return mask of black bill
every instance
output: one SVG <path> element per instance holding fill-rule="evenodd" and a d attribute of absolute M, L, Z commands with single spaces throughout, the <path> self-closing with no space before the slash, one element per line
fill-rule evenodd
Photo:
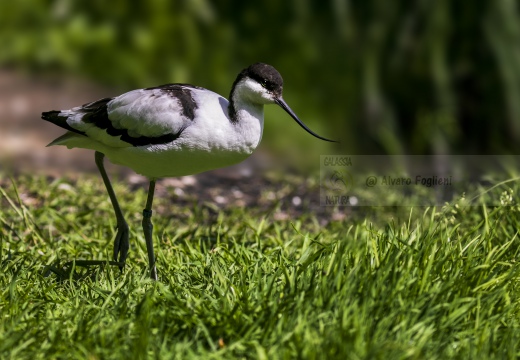
<path fill-rule="evenodd" d="M 285 102 L 282 97 L 275 99 L 275 102 L 287 112 L 302 128 L 315 137 L 322 140 L 330 142 L 336 142 L 338 141 L 331 140 L 320 136 L 308 128 L 297 116 Z"/>

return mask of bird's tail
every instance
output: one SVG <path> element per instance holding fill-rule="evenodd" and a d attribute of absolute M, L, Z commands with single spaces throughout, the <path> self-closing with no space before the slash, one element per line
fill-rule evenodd
<path fill-rule="evenodd" d="M 60 111 L 52 110 L 54 111 L 43 112 L 41 118 L 54 124 L 61 127 L 66 128 L 68 125 L 66 121 L 67 120 L 67 116 L 61 116 L 59 115 L 63 113 Z"/>
<path fill-rule="evenodd" d="M 52 141 L 46 146 L 63 145 L 70 147 L 75 147 L 73 144 L 77 142 L 78 138 L 83 138 L 85 137 L 83 132 L 73 128 L 69 125 L 67 121 L 72 112 L 68 111 L 60 111 L 52 110 L 54 111 L 42 112 L 42 119 L 50 122 L 64 129 L 68 130 L 68 132 Z"/>
<path fill-rule="evenodd" d="M 69 118 L 70 112 L 68 114 L 62 111 L 58 111 L 54 110 L 53 111 L 43 112 L 41 118 L 42 116 L 42 119 L 50 122 L 71 132 L 73 132 L 79 134 L 84 135 L 84 133 L 78 130 L 71 127 L 67 122 L 68 116 Z"/>

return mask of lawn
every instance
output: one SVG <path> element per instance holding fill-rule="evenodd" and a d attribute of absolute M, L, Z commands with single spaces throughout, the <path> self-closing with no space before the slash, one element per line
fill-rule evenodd
<path fill-rule="evenodd" d="M 76 269 L 65 277 L 47 271 L 49 265 L 58 268 L 70 259 L 106 259 L 111 252 L 115 221 L 109 201 L 99 177 L 87 175 L 77 180 L 18 176 L 13 181 L 0 175 L 0 359 L 72 359 L 191 358 L 420 359 L 495 359 L 516 358 L 520 351 L 520 282 L 519 251 L 520 208 L 516 204 L 519 187 L 492 189 L 502 195 L 503 205 L 462 207 L 455 202 L 440 208 L 362 208 L 347 212 L 347 217 L 325 222 L 312 212 L 283 217 L 277 216 L 282 206 L 274 201 L 271 207 L 216 206 L 213 202 L 177 201 L 173 189 L 166 191 L 155 200 L 154 230 L 159 282 L 147 279 L 146 249 L 140 225 L 141 213 L 146 194 L 144 187 L 131 188 L 127 183 L 117 182 L 115 188 L 131 229 L 131 251 L 125 271 L 109 266 L 86 270 Z"/>

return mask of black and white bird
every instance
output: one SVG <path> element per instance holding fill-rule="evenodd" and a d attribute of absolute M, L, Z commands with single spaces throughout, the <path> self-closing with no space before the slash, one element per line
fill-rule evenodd
<path fill-rule="evenodd" d="M 112 264 L 123 267 L 129 250 L 129 233 L 127 225 L 102 162 L 105 156 L 112 162 L 132 169 L 150 180 L 147 202 L 144 210 L 142 223 L 147 247 L 151 277 L 157 279 L 152 239 L 152 205 L 156 178 L 190 175 L 235 164 L 249 157 L 261 141 L 264 123 L 263 105 L 276 104 L 283 108 L 300 126 L 312 135 L 322 140 L 331 141 L 316 134 L 299 119 L 282 98 L 283 80 L 278 71 L 270 65 L 256 62 L 239 73 L 231 89 L 229 101 L 218 94 L 203 88 L 185 84 L 169 84 L 150 88 L 134 90 L 113 98 L 105 98 L 68 110 L 42 112 L 42 118 L 69 131 L 53 141 L 47 146 L 63 145 L 69 148 L 82 148 L 94 150 L 96 163 L 105 184 L 117 218 L 117 234 L 115 238 Z M 76 261 L 76 265 L 88 265 L 105 263 L 102 261 Z"/>

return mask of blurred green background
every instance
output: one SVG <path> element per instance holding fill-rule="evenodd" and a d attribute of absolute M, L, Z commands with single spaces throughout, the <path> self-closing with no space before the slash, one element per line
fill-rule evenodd
<path fill-rule="evenodd" d="M 193 83 L 213 90 L 227 97 L 233 80 L 242 68 L 259 61 L 270 63 L 280 71 L 285 81 L 285 99 L 309 126 L 323 136 L 342 140 L 337 147 L 318 141 L 302 131 L 283 111 L 274 107 L 266 108 L 265 148 L 291 157 L 291 152 L 319 153 L 382 154 L 482 154 L 518 153 L 520 136 L 520 17 L 518 0 L 483 0 L 465 1 L 431 0 L 405 1 L 370 0 L 354 1 L 340 0 L 246 1 L 166 0 L 132 1 L 18 0 L 0 2 L 0 67 L 40 74 L 58 74 L 85 78 L 119 92 L 171 82 Z"/>

